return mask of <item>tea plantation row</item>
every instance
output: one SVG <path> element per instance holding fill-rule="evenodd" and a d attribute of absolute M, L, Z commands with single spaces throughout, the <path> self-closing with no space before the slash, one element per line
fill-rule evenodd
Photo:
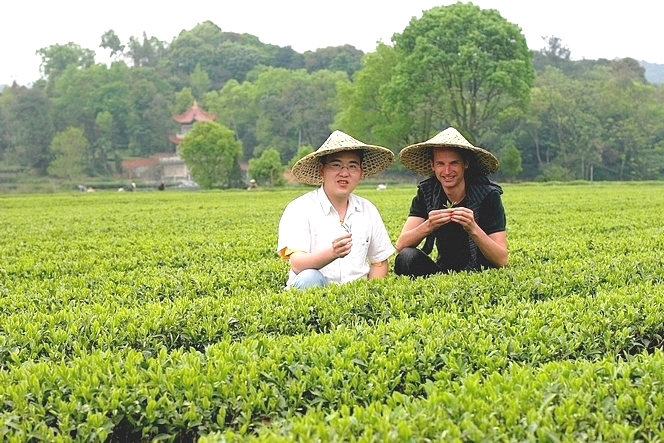
<path fill-rule="evenodd" d="M 413 281 L 390 274 L 386 279 L 298 292 L 282 290 L 288 266 L 274 253 L 278 220 L 285 205 L 307 188 L 253 192 L 151 192 L 0 196 L 0 440 L 13 441 L 409 441 L 443 440 L 448 441 L 655 441 L 664 440 L 664 355 L 661 350 L 664 333 L 664 183 L 607 183 L 582 185 L 506 185 L 503 198 L 508 218 L 509 267 L 480 273 L 443 275 Z M 383 190 L 359 189 L 380 208 L 392 239 L 396 240 L 414 192 L 414 185 Z M 648 207 L 630 205 L 637 193 Z"/>

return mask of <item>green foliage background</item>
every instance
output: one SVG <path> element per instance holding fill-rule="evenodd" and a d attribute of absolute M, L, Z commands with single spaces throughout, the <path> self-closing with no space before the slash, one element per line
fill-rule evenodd
<path fill-rule="evenodd" d="M 498 177 L 524 181 L 578 180 L 661 180 L 664 176 L 664 87 L 649 76 L 639 62 L 629 57 L 613 60 L 572 60 L 573 49 L 554 36 L 543 37 L 543 42 L 526 42 L 518 25 L 503 18 L 498 11 L 461 2 L 429 9 L 402 29 L 395 29 L 391 43 L 378 43 L 374 51 L 365 53 L 348 44 L 303 52 L 262 42 L 257 36 L 224 31 L 209 20 L 182 32 L 169 43 L 152 36 L 119 36 L 111 29 L 101 36 L 101 50 L 109 52 L 115 60 L 109 65 L 94 62 L 95 52 L 74 43 L 52 45 L 36 51 L 42 59 L 42 77 L 31 86 L 9 85 L 0 92 L 0 183 L 58 179 L 48 169 L 55 156 L 48 148 L 54 137 L 73 126 L 84 131 L 89 150 L 82 158 L 86 182 L 128 179 L 121 160 L 176 152 L 168 137 L 180 130 L 171 117 L 186 110 L 196 100 L 242 141 L 242 166 L 271 148 L 279 151 L 281 164 L 288 164 L 301 146 L 319 147 L 333 130 L 340 129 L 367 143 L 383 145 L 397 152 L 406 145 L 428 139 L 448 126 L 454 126 L 471 141 L 499 155 L 512 145 L 519 151 L 522 170 L 498 171 Z M 413 180 L 397 161 L 390 171 L 401 180 Z M 237 164 L 233 181 L 245 187 Z"/>
<path fill-rule="evenodd" d="M 493 440 L 657 440 L 664 432 L 662 324 L 664 313 L 664 234 L 660 221 L 664 215 L 664 194 L 660 183 L 575 184 L 505 184 L 503 197 L 508 219 L 510 265 L 504 269 L 444 275 L 413 281 L 390 274 L 386 279 L 303 291 L 283 291 L 287 265 L 275 253 L 278 220 L 286 204 L 309 188 L 246 191 L 89 193 L 0 197 L 0 438 L 7 441 L 138 440 L 240 441 L 363 440 L 399 441 L 446 438 L 464 441 Z M 404 221 L 415 184 L 378 191 L 364 184 L 356 193 L 376 202 L 394 242 Z M 645 212 L 624 204 L 637 193 L 650 204 Z"/>

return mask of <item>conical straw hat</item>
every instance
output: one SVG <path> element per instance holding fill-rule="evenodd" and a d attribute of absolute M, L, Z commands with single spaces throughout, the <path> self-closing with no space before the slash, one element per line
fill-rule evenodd
<path fill-rule="evenodd" d="M 405 167 L 425 176 L 432 176 L 434 173 L 431 168 L 430 158 L 428 150 L 432 148 L 441 147 L 452 147 L 471 151 L 475 160 L 471 160 L 471 167 L 478 172 L 484 175 L 490 174 L 496 171 L 499 167 L 498 159 L 490 152 L 484 149 L 474 146 L 463 137 L 455 128 L 450 127 L 426 141 L 408 146 L 402 149 L 399 154 L 399 158 L 401 162 Z"/>
<path fill-rule="evenodd" d="M 319 172 L 319 158 L 325 155 L 343 151 L 363 150 L 362 169 L 363 173 L 362 178 L 368 177 L 376 174 L 387 168 L 393 162 L 395 155 L 391 150 L 383 147 L 372 145 L 368 145 L 355 139 L 341 131 L 335 130 L 328 138 L 316 151 L 307 155 L 295 163 L 291 171 L 293 175 L 299 182 L 311 185 L 318 185 L 322 184 L 322 178 Z"/>

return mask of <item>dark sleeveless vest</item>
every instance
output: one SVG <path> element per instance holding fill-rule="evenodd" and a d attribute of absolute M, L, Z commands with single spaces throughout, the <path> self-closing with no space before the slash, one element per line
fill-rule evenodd
<path fill-rule="evenodd" d="M 466 177 L 466 189 L 465 206 L 473 211 L 475 221 L 478 222 L 480 213 L 480 206 L 486 196 L 492 192 L 496 192 L 503 193 L 502 188 L 497 184 L 491 181 L 485 176 L 476 176 L 474 177 Z M 442 209 L 447 201 L 447 197 L 437 177 L 433 176 L 420 182 L 418 186 L 422 191 L 424 195 L 427 209 L 427 213 L 433 210 Z M 469 235 L 470 259 L 465 270 L 479 270 L 480 266 L 477 259 L 478 247 Z M 427 236 L 422 251 L 428 255 L 432 252 L 436 237 L 436 232 Z"/>

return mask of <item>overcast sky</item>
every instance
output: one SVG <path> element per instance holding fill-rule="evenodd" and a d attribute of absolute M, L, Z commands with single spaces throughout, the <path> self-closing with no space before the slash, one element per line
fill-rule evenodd
<path fill-rule="evenodd" d="M 183 30 L 188 30 L 209 19 L 224 31 L 253 34 L 265 43 L 291 47 L 299 52 L 330 46 L 350 44 L 366 52 L 373 51 L 378 40 L 388 43 L 395 32 L 402 32 L 412 17 L 421 17 L 423 10 L 455 2 L 428 0 L 232 0 L 202 0 L 175 2 L 146 0 L 118 0 L 111 2 L 94 2 L 78 0 L 50 0 L 20 1 L 0 2 L 0 84 L 10 84 L 15 80 L 20 84 L 26 84 L 40 78 L 38 49 L 52 45 L 72 42 L 97 52 L 97 62 L 106 62 L 108 58 L 105 50 L 99 47 L 102 34 L 112 28 L 124 44 L 132 36 L 141 37 L 144 32 L 168 43 Z M 630 57 L 652 63 L 664 64 L 664 0 L 632 0 L 628 2 L 561 0 L 554 2 L 515 0 L 476 0 L 472 3 L 486 9 L 496 9 L 509 21 L 520 26 L 531 50 L 538 50 L 544 46 L 541 36 L 557 36 L 569 47 L 573 60 Z"/>

